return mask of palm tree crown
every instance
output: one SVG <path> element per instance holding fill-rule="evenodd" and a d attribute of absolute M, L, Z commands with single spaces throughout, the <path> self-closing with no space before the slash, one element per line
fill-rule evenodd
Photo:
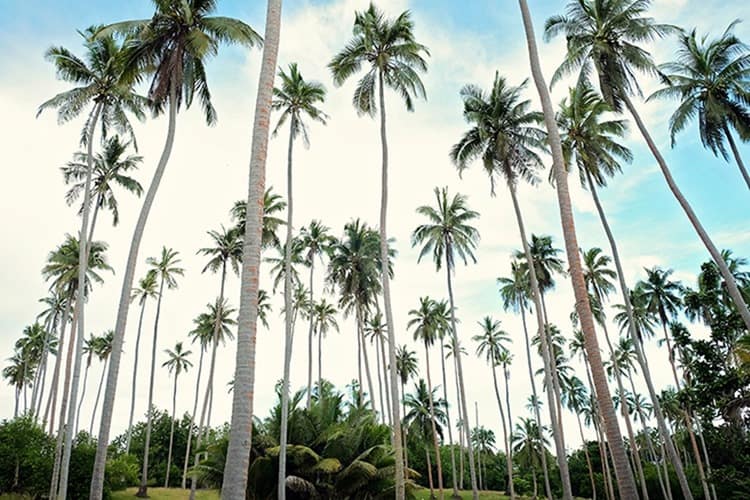
<path fill-rule="evenodd" d="M 276 126 L 273 131 L 273 135 L 277 134 L 282 125 L 289 119 L 291 124 L 292 140 L 301 134 L 305 146 L 309 145 L 309 138 L 307 128 L 303 118 L 305 116 L 326 125 L 327 115 L 315 105 L 325 100 L 326 92 L 325 88 L 321 83 L 314 81 L 306 81 L 300 72 L 296 63 L 291 63 L 286 73 L 282 68 L 278 73 L 281 83 L 280 87 L 275 87 L 273 93 L 272 109 L 281 113 Z"/>

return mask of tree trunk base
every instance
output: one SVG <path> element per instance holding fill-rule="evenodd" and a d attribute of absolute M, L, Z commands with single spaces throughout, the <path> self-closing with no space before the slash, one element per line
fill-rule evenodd
<path fill-rule="evenodd" d="M 147 486 L 140 486 L 138 490 L 135 495 L 135 497 L 142 498 L 149 498 L 148 492 L 147 490 Z"/>

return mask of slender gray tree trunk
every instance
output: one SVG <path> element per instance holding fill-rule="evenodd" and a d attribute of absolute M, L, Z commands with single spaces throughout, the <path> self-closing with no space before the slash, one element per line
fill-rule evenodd
<path fill-rule="evenodd" d="M 312 255 L 310 262 L 310 286 L 309 295 L 310 307 L 308 339 L 308 367 L 306 408 L 309 410 L 311 406 L 312 380 L 313 368 L 313 346 L 314 324 L 314 293 L 313 289 L 314 283 L 314 267 L 315 255 Z"/>
<path fill-rule="evenodd" d="M 158 328 L 161 304 L 163 296 L 164 278 L 162 275 L 158 296 L 154 324 L 154 331 L 152 343 L 151 360 L 149 387 L 147 410 L 147 419 L 143 459 L 140 485 L 136 495 L 137 497 L 148 498 L 148 468 L 149 462 L 150 440 L 154 411 L 153 404 L 153 395 L 158 335 Z"/>
<path fill-rule="evenodd" d="M 141 304 L 136 340 L 134 347 L 134 360 L 132 382 L 130 407 L 129 420 L 126 439 L 125 454 L 129 453 L 132 435 L 132 430 L 134 414 L 137 382 L 137 372 L 139 356 L 139 347 L 142 329 L 143 318 L 145 310 L 146 301 L 145 298 Z"/>
<path fill-rule="evenodd" d="M 92 414 L 91 421 L 89 429 L 89 435 L 93 437 L 93 429 L 96 415 L 103 385 L 107 367 L 108 365 L 108 358 L 105 358 L 104 364 L 98 388 L 94 406 L 92 410 Z"/>
<path fill-rule="evenodd" d="M 747 170 L 745 166 L 741 156 L 734 139 L 728 126 L 724 123 L 724 132 L 730 145 L 732 152 L 736 162 L 744 181 L 750 190 L 750 175 Z"/>
<path fill-rule="evenodd" d="M 435 415 L 434 404 L 432 394 L 432 389 L 431 372 L 429 358 L 429 350 L 427 342 L 424 343 L 426 362 L 426 372 L 428 384 L 428 397 L 433 444 L 435 452 L 435 459 L 437 467 L 438 490 L 440 500 L 444 499 L 442 472 L 442 465 L 438 436 L 435 423 Z"/>
<path fill-rule="evenodd" d="M 452 430 L 452 426 L 450 414 L 450 407 L 448 395 L 445 364 L 445 357 L 443 340 L 441 337 L 440 342 L 440 348 L 441 368 L 444 399 L 446 402 L 446 407 L 445 411 L 446 415 L 449 443 L 451 454 L 451 467 L 452 493 L 452 498 L 460 498 L 458 491 L 458 487 L 456 479 L 456 465 L 454 445 Z"/>
<path fill-rule="evenodd" d="M 387 418 L 387 424 L 392 426 L 392 412 L 389 395 L 389 386 L 387 374 L 387 364 L 385 350 L 385 341 L 381 332 L 378 336 L 378 345 L 380 352 L 383 376 L 384 395 L 383 396 L 385 400 L 385 410 Z"/>
<path fill-rule="evenodd" d="M 324 332 L 320 331 L 320 327 L 319 325 L 317 334 L 318 336 L 318 387 L 319 397 L 322 398 L 323 389 L 322 388 L 322 338 Z"/>
<path fill-rule="evenodd" d="M 171 153 L 175 135 L 177 108 L 177 88 L 172 84 L 168 105 L 169 109 L 169 117 L 167 137 L 161 156 L 145 198 L 134 230 L 123 280 L 123 284 L 120 295 L 107 380 L 102 409 L 102 416 L 98 435 L 97 448 L 94 464 L 90 492 L 90 500 L 102 500 L 103 493 L 105 468 L 118 379 L 121 356 L 130 302 L 130 297 L 135 275 L 140 245 L 151 208 Z"/>
<path fill-rule="evenodd" d="M 516 497 L 513 476 L 513 455 L 512 444 L 510 441 L 510 437 L 512 433 L 512 421 L 510 401 L 509 376 L 509 372 L 508 368 L 504 366 L 505 392 L 507 412 L 508 426 L 507 432 L 504 426 L 504 440 L 506 444 L 506 461 L 508 465 L 509 485 L 511 500 L 515 500 Z"/>
<path fill-rule="evenodd" d="M 362 356 L 364 362 L 365 374 L 370 394 L 370 404 L 373 412 L 377 413 L 376 404 L 376 397 L 373 384 L 369 362 L 369 357 L 367 351 L 367 343 L 364 334 L 364 319 L 361 311 L 358 307 L 358 314 L 359 334 L 361 341 Z"/>
<path fill-rule="evenodd" d="M 82 387 L 81 394 L 78 404 L 76 420 L 74 429 L 74 434 L 78 434 L 79 427 L 80 423 L 80 415 L 82 404 L 85 398 L 87 383 L 88 374 L 90 366 L 90 362 L 87 362 L 84 370 L 84 374 Z"/>
<path fill-rule="evenodd" d="M 576 300 L 576 308 L 584 335 L 584 343 L 590 362 L 593 379 L 597 389 L 598 398 L 597 403 L 605 422 L 606 432 L 613 454 L 614 462 L 620 493 L 623 498 L 637 498 L 638 493 L 632 471 L 629 465 L 603 367 L 581 264 L 575 226 L 564 163 L 560 138 L 554 111 L 548 89 L 541 70 L 531 17 L 526 0 L 519 0 L 529 54 L 532 75 L 541 101 L 552 154 L 560 214 L 571 279 Z M 572 497 L 568 475 L 561 472 L 563 479 L 563 495 L 566 500 Z"/>
<path fill-rule="evenodd" d="M 388 150 L 386 130 L 386 115 L 384 93 L 383 75 L 379 73 L 378 78 L 380 113 L 380 132 L 382 155 L 381 183 L 380 231 L 381 273 L 388 339 L 389 369 L 391 397 L 391 405 L 393 413 L 393 434 L 395 477 L 395 500 L 403 500 L 405 496 L 405 475 L 401 431 L 401 418 L 399 414 L 398 393 L 396 386 L 398 379 L 396 360 L 396 348 L 394 318 L 392 310 L 390 287 L 387 222 L 388 190 Z"/>
<path fill-rule="evenodd" d="M 599 198 L 597 188 L 590 173 L 586 170 L 587 183 L 591 192 L 599 217 L 608 240 L 613 257 L 629 325 L 628 332 L 636 353 L 636 358 L 644 377 L 654 411 L 655 418 L 660 436 L 675 471 L 683 495 L 686 500 L 692 500 L 692 496 L 681 460 L 672 442 L 670 433 L 667 428 L 658 395 L 653 384 L 647 359 L 644 354 L 639 336 L 636 330 L 629 290 L 626 283 L 617 245 Z"/>
<path fill-rule="evenodd" d="M 61 360 L 64 347 L 65 333 L 67 322 L 70 317 L 71 310 L 74 299 L 74 286 L 72 282 L 68 287 L 66 291 L 68 297 L 63 317 L 60 323 L 60 332 L 58 344 L 58 349 L 50 387 L 50 391 L 43 418 L 43 422 L 46 423 L 49 415 L 50 420 L 49 433 L 53 434 L 54 430 L 56 405 L 57 399 L 57 392 L 59 384 L 59 373 L 62 362 Z M 50 498 L 55 493 L 52 492 Z"/>
<path fill-rule="evenodd" d="M 179 375 L 177 371 L 175 371 L 175 378 L 173 391 L 171 420 L 170 433 L 169 447 L 168 452 L 168 458 L 166 470 L 164 487 L 167 488 L 169 487 L 169 479 L 171 467 L 172 453 L 174 437 L 175 418 L 178 375 Z"/>
<path fill-rule="evenodd" d="M 504 451 L 506 456 L 506 471 L 508 475 L 508 493 L 511 489 L 510 484 L 512 481 L 512 468 L 508 443 L 508 433 L 505 412 L 503 408 L 502 400 L 500 395 L 496 373 L 496 366 L 493 359 L 491 368 L 493 380 L 493 386 L 499 411 L 502 426 Z M 515 495 L 511 496 L 515 499 Z"/>
<path fill-rule="evenodd" d="M 595 482 L 592 464 L 590 457 L 586 440 L 584 435 L 583 428 L 580 418 L 580 413 L 576 411 L 576 418 L 578 426 L 580 436 L 584 452 L 588 470 L 589 477 L 592 489 L 592 500 L 596 500 L 597 498 L 596 482 Z"/>
<path fill-rule="evenodd" d="M 201 378 L 204 353 L 204 348 L 201 344 L 200 351 L 198 369 L 196 381 L 194 404 L 191 416 L 188 434 L 183 470 L 181 486 L 182 489 L 186 489 L 187 470 L 190 460 L 190 454 L 193 434 L 194 432 L 194 423 L 198 405 L 200 382 Z"/>

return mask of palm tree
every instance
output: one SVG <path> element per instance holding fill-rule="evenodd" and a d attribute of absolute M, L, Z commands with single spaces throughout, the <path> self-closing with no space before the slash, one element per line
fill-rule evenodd
<path fill-rule="evenodd" d="M 743 141 L 750 139 L 750 112 L 747 105 L 750 95 L 747 86 L 750 70 L 747 64 L 748 47 L 732 32 L 739 20 L 735 20 L 729 25 L 720 38 L 709 40 L 707 36 L 698 37 L 696 29 L 679 33 L 679 43 L 675 61 L 664 64 L 659 68 L 665 75 L 666 86 L 653 94 L 648 98 L 676 98 L 680 100 L 679 106 L 670 118 L 669 126 L 673 146 L 677 132 L 681 132 L 697 116 L 701 141 L 713 154 L 728 159 L 725 141 L 729 143 L 730 149 L 746 184 L 750 190 L 750 178 L 734 139 L 731 129 L 735 130 Z"/>
<path fill-rule="evenodd" d="M 444 410 L 446 402 L 436 394 L 436 390 L 430 391 L 422 378 L 414 386 L 414 394 L 404 394 L 404 403 L 405 409 L 404 424 L 414 435 L 422 437 L 425 443 L 425 453 L 431 497 L 434 498 L 434 492 L 432 468 L 429 450 L 430 435 L 436 433 L 442 438 L 442 427 L 446 421 Z M 439 450 L 435 447 L 436 460 L 439 456 Z"/>
<path fill-rule="evenodd" d="M 277 234 L 278 229 L 285 224 L 284 220 L 273 215 L 286 209 L 286 204 L 281 195 L 275 194 L 272 187 L 268 187 L 263 194 L 263 212 L 262 225 L 261 248 L 264 249 L 271 247 L 280 248 L 281 244 Z M 240 200 L 235 202 L 230 211 L 231 218 L 235 221 L 235 229 L 243 240 L 246 231 L 247 209 L 247 201 Z"/>
<path fill-rule="evenodd" d="M 111 128 L 133 135 L 126 111 L 132 113 L 139 119 L 144 119 L 143 109 L 147 101 L 133 91 L 134 77 L 125 69 L 123 48 L 113 36 L 95 37 L 100 27 L 93 26 L 81 33 L 86 51 L 85 59 L 81 59 L 64 47 L 51 47 L 45 54 L 47 59 L 53 62 L 59 78 L 75 84 L 74 88 L 56 95 L 39 106 L 37 116 L 47 108 L 58 108 L 58 123 L 65 123 L 77 117 L 86 109 L 90 107 L 81 136 L 81 144 L 87 146 L 87 162 L 83 189 L 84 199 L 79 237 L 78 280 L 83 281 L 86 274 L 87 258 L 91 243 L 87 238 L 91 200 L 91 182 L 94 169 L 93 146 L 96 127 L 101 125 L 101 138 L 105 138 Z M 84 300 L 76 300 L 78 330 L 75 345 L 75 354 L 70 394 L 71 403 L 68 409 L 65 443 L 63 451 L 59 488 L 53 484 L 53 493 L 65 498 L 67 491 L 68 476 L 72 443 L 72 432 L 75 426 L 83 342 L 85 334 Z"/>
<path fill-rule="evenodd" d="M 570 381 L 570 383 L 566 384 L 562 395 L 565 403 L 569 410 L 575 414 L 589 474 L 593 496 L 593 500 L 597 499 L 597 491 L 592 464 L 583 430 L 583 426 L 581 422 L 581 414 L 587 411 L 587 406 L 590 400 L 589 394 L 583 382 L 578 378 L 574 376 Z"/>
<path fill-rule="evenodd" d="M 181 262 L 178 256 L 178 252 L 170 248 L 162 247 L 159 257 L 149 257 L 145 262 L 151 267 L 150 271 L 154 273 L 159 285 L 154 323 L 154 331 L 152 343 L 148 401 L 147 410 L 147 419 L 142 470 L 140 485 L 136 496 L 144 498 L 148 496 L 147 490 L 148 480 L 148 465 L 153 409 L 153 390 L 154 386 L 159 323 L 162 300 L 164 296 L 164 285 L 169 289 L 177 289 L 177 276 L 184 276 L 184 269 L 179 266 Z"/>
<path fill-rule="evenodd" d="M 21 353 L 15 352 L 13 356 L 9 358 L 10 364 L 3 368 L 2 375 L 15 390 L 15 395 L 14 418 L 19 418 L 19 405 L 21 394 L 25 387 L 29 382 L 26 362 Z"/>
<path fill-rule="evenodd" d="M 540 461 L 540 457 L 547 453 L 547 440 L 544 434 L 546 428 L 538 426 L 534 420 L 522 417 L 516 425 L 515 430 L 512 435 L 513 449 L 515 455 L 521 467 L 531 469 L 534 487 L 534 497 L 537 498 L 537 488 L 536 473 L 537 465 Z"/>
<path fill-rule="evenodd" d="M 482 426 L 477 425 L 471 432 L 471 440 L 477 452 L 480 474 L 479 473 L 480 478 L 484 478 L 484 481 L 480 480 L 480 489 L 486 489 L 486 462 L 482 464 L 482 454 L 487 455 L 493 452 L 493 450 L 495 443 L 495 437 L 493 431 Z"/>
<path fill-rule="evenodd" d="M 431 253 L 438 271 L 445 265 L 451 316 L 452 340 L 454 347 L 458 345 L 458 337 L 455 314 L 455 305 L 452 284 L 452 274 L 455 270 L 456 256 L 466 264 L 468 259 L 477 262 L 473 252 L 479 240 L 479 232 L 469 224 L 479 217 L 478 213 L 468 208 L 466 197 L 458 193 L 449 200 L 447 186 L 441 189 L 436 187 L 434 191 L 437 207 L 421 206 L 417 208 L 417 213 L 427 218 L 429 222 L 419 226 L 412 232 L 412 246 L 421 245 L 418 262 L 426 255 Z M 461 356 L 456 356 L 456 360 L 460 389 L 460 397 L 464 418 L 468 413 L 466 402 Z M 467 441 L 473 496 L 476 500 L 478 494 L 472 446 Z"/>
<path fill-rule="evenodd" d="M 406 399 L 405 386 L 410 379 L 418 374 L 418 362 L 416 356 L 416 352 L 409 349 L 405 344 L 397 348 L 396 364 L 399 377 L 399 381 L 401 386 L 401 395 L 402 413 L 406 415 L 405 397 Z M 404 460 L 404 467 L 408 472 L 408 460 L 407 437 L 408 429 L 404 428 L 403 438 Z"/>
<path fill-rule="evenodd" d="M 309 287 L 309 300 L 311 304 L 315 304 L 314 293 L 314 270 L 316 258 L 322 258 L 322 254 L 330 254 L 335 238 L 329 234 L 330 229 L 317 220 L 312 220 L 309 225 L 302 228 L 299 235 L 299 244 L 305 251 L 305 259 L 307 264 L 310 268 Z M 312 386 L 313 358 L 313 337 L 315 330 L 315 314 L 310 314 L 309 319 L 308 346 L 308 371 L 307 398 L 306 407 L 310 410 Z"/>
<path fill-rule="evenodd" d="M 175 135 L 177 114 L 180 106 L 190 107 L 196 94 L 203 109 L 206 122 L 210 124 L 216 123 L 216 113 L 212 105 L 205 69 L 205 60 L 217 54 L 220 43 L 231 43 L 252 47 L 261 44 L 261 37 L 248 25 L 237 19 L 210 15 L 217 5 L 213 0 L 198 0 L 188 3 L 177 0 L 158 0 L 155 4 L 156 10 L 151 19 L 128 21 L 112 24 L 99 31 L 98 39 L 114 33 L 123 33 L 133 36 L 133 41 L 126 59 L 129 72 L 152 75 L 148 95 L 156 111 L 167 111 L 169 117 L 166 141 L 145 198 L 133 233 L 119 301 L 110 371 L 108 377 L 91 489 L 91 500 L 102 500 L 104 473 L 122 347 L 141 240 L 151 208 L 171 153 Z"/>
<path fill-rule="evenodd" d="M 443 498 L 442 464 L 437 430 L 435 424 L 435 414 L 432 394 L 433 390 L 431 376 L 429 349 L 439 338 L 439 327 L 438 323 L 442 318 L 436 315 L 435 301 L 426 296 L 420 298 L 419 308 L 410 310 L 408 314 L 411 318 L 407 324 L 407 328 L 414 328 L 413 339 L 416 341 L 421 341 L 424 345 L 426 366 L 427 384 L 427 391 L 431 424 L 432 428 L 432 437 L 435 453 L 435 458 L 437 467 L 438 489 L 440 498 Z"/>
<path fill-rule="evenodd" d="M 430 54 L 426 47 L 416 42 L 414 35 L 414 25 L 409 11 L 402 12 L 396 19 L 388 19 L 372 2 L 367 10 L 355 13 L 353 37 L 328 65 L 332 72 L 335 86 L 339 86 L 360 71 L 364 64 L 367 72 L 358 82 L 353 99 L 353 104 L 358 113 L 374 116 L 379 107 L 380 115 L 380 137 L 382 153 L 381 183 L 380 230 L 381 276 L 388 337 L 392 409 L 393 413 L 396 486 L 396 499 L 401 500 L 405 494 L 403 462 L 403 452 L 401 448 L 401 425 L 399 415 L 395 358 L 395 325 L 392 311 L 389 280 L 387 219 L 388 185 L 388 150 L 386 130 L 385 86 L 390 87 L 401 96 L 408 111 L 413 111 L 413 97 L 427 97 L 419 73 L 427 70 L 426 56 Z"/>
<path fill-rule="evenodd" d="M 503 359 L 509 361 L 507 348 L 504 344 L 511 341 L 509 334 L 501 329 L 501 322 L 488 316 L 478 322 L 482 332 L 472 338 L 478 343 L 476 351 L 478 357 L 484 356 L 492 371 L 493 385 L 500 414 L 503 432 L 503 436 L 509 485 L 510 498 L 515 498 L 515 493 L 513 485 L 512 462 L 512 457 L 509 444 L 505 413 L 498 386 L 496 368 L 502 364 Z M 504 366 L 503 371 L 507 374 Z"/>
<path fill-rule="evenodd" d="M 587 78 L 592 69 L 596 70 L 603 99 L 619 113 L 624 105 L 633 118 L 639 130 L 661 170 L 669 187 L 716 264 L 725 280 L 730 294 L 747 328 L 750 329 L 750 313 L 739 289 L 720 253 L 676 183 L 666 162 L 630 99 L 631 94 L 640 93 L 640 88 L 636 79 L 636 72 L 661 75 L 648 52 L 640 48 L 638 44 L 661 38 L 675 31 L 673 26 L 655 23 L 653 19 L 646 16 L 651 0 L 632 2 L 625 0 L 609 1 L 599 0 L 585 0 L 569 2 L 565 16 L 553 16 L 546 22 L 545 31 L 547 39 L 563 32 L 566 36 L 568 51 L 565 60 L 553 77 L 553 83 L 565 74 L 580 68 L 580 79 Z"/>
<path fill-rule="evenodd" d="M 150 299 L 156 298 L 159 294 L 158 289 L 158 285 L 156 273 L 151 270 L 139 281 L 139 287 L 133 290 L 131 300 L 137 300 L 140 305 L 140 309 L 137 333 L 133 351 L 134 357 L 130 409 L 125 449 L 125 454 L 129 453 L 132 434 L 133 419 L 135 406 L 135 402 L 138 371 L 137 372 L 140 349 L 139 348 L 146 303 Z"/>
<path fill-rule="evenodd" d="M 74 434 L 77 435 L 80 423 L 80 415 L 82 404 L 85 398 L 87 385 L 88 373 L 92 361 L 95 354 L 96 338 L 93 334 L 90 334 L 89 338 L 84 341 L 82 352 L 86 359 L 86 368 L 85 366 L 81 395 L 78 403 L 75 430 L 74 428 Z"/>
<path fill-rule="evenodd" d="M 580 319 L 593 378 L 597 391 L 599 409 L 605 421 L 607 438 L 611 444 L 621 495 L 629 498 L 637 496 L 635 481 L 629 466 L 614 408 L 608 386 L 594 327 L 594 321 L 578 254 L 578 245 L 567 180 L 564 169 L 564 156 L 562 150 L 560 137 L 548 88 L 542 73 L 531 17 L 526 0 L 519 0 L 520 7 L 526 38 L 532 75 L 541 101 L 552 156 L 556 182 L 556 188 L 568 263 L 576 301 L 576 310 Z M 571 492 L 563 492 L 566 499 L 571 497 Z"/>
<path fill-rule="evenodd" d="M 501 277 L 497 279 L 504 310 L 511 310 L 521 313 L 522 323 L 524 334 L 526 355 L 529 379 L 531 384 L 533 401 L 538 401 L 530 347 L 531 343 L 526 322 L 526 312 L 529 308 L 528 299 L 530 292 L 529 275 L 518 261 L 511 261 L 511 277 Z M 549 472 L 546 459 L 546 455 L 542 454 L 541 460 L 546 496 L 551 499 L 552 493 L 549 478 Z M 542 427 L 539 405 L 534 405 L 534 416 L 537 426 Z"/>
<path fill-rule="evenodd" d="M 46 332 L 39 369 L 37 371 L 32 394 L 32 412 L 36 422 L 41 414 L 41 410 L 45 387 L 49 354 L 57 355 L 58 336 L 57 334 L 58 326 L 61 322 L 63 315 L 69 315 L 70 311 L 66 294 L 52 290 L 48 296 L 38 300 L 47 307 L 35 318 L 38 320 L 43 320 L 44 327 Z M 66 323 L 70 318 L 66 318 Z"/>
<path fill-rule="evenodd" d="M 287 231 L 285 245 L 284 267 L 285 271 L 284 301 L 285 305 L 285 333 L 284 372 L 283 379 L 286 388 L 288 386 L 292 347 L 292 317 L 291 312 L 292 294 L 291 268 L 293 217 L 293 147 L 296 137 L 301 136 L 305 145 L 310 145 L 304 117 L 326 124 L 326 115 L 316 106 L 325 100 L 325 88 L 318 82 L 305 80 L 299 71 L 296 62 L 289 65 L 288 75 L 283 69 L 279 71 L 280 86 L 273 89 L 272 110 L 282 111 L 273 133 L 275 137 L 281 126 L 289 120 L 289 136 L 287 166 Z M 289 393 L 285 388 L 282 392 L 281 413 L 281 436 L 280 441 L 278 493 L 280 499 L 285 498 L 286 458 Z"/>
<path fill-rule="evenodd" d="M 318 303 L 314 303 L 311 316 L 314 323 L 314 332 L 318 337 L 318 387 L 319 395 L 322 390 L 323 379 L 322 376 L 322 339 L 332 328 L 339 332 L 339 326 L 336 317 L 337 311 L 334 305 L 327 302 L 324 297 Z"/>
<path fill-rule="evenodd" d="M 119 224 L 119 206 L 114 191 L 115 185 L 140 197 L 143 191 L 141 184 L 136 180 L 128 175 L 129 171 L 137 169 L 142 161 L 142 157 L 138 155 L 130 155 L 123 157 L 129 146 L 130 142 L 122 142 L 119 136 L 114 136 L 106 140 L 103 146 L 103 151 L 95 155 L 91 183 L 92 194 L 94 198 L 94 208 L 89 229 L 88 242 L 92 240 L 99 210 L 103 208 L 108 209 L 112 214 L 114 227 Z M 75 154 L 74 161 L 69 162 L 61 169 L 66 184 L 72 184 L 65 197 L 67 203 L 71 206 L 85 189 L 88 168 L 88 158 L 86 153 L 79 152 Z M 78 212 L 83 214 L 84 208 L 83 204 Z"/>
<path fill-rule="evenodd" d="M 182 342 L 178 342 L 175 346 L 174 350 L 167 349 L 163 352 L 167 353 L 168 359 L 161 365 L 167 368 L 170 374 L 174 372 L 174 386 L 173 391 L 170 435 L 167 464 L 165 478 L 165 488 L 169 488 L 169 479 L 171 468 L 171 463 L 174 433 L 175 415 L 178 381 L 179 376 L 183 371 L 187 372 L 188 368 L 192 366 L 192 362 L 188 358 L 193 352 L 189 350 L 184 350 Z M 192 434 L 192 428 L 188 430 Z"/>
<path fill-rule="evenodd" d="M 535 185 L 537 181 L 536 171 L 543 166 L 537 151 L 544 147 L 545 133 L 537 127 L 542 118 L 538 112 L 530 111 L 530 101 L 521 99 L 521 93 L 526 84 L 525 80 L 518 88 L 508 85 L 505 79 L 496 73 L 491 91 L 487 94 L 475 85 L 465 86 L 461 92 L 464 103 L 464 117 L 471 127 L 453 147 L 450 155 L 460 174 L 476 159 L 481 158 L 485 172 L 490 180 L 490 194 L 494 195 L 495 177 L 500 174 L 507 184 L 512 200 L 527 263 L 533 261 L 531 253 L 526 251 L 528 247 L 524 223 L 517 197 L 518 182 L 524 180 Z M 555 433 L 557 453 L 564 490 L 568 491 L 567 467 L 565 458 L 563 436 L 554 414 L 556 406 L 550 401 L 549 409 Z M 538 332 L 544 332 L 544 315 L 534 265 L 529 282 L 537 315 Z M 549 355 L 544 338 L 543 354 L 545 379 L 554 376 L 549 360 Z M 548 497 L 552 493 L 548 488 Z"/>
<path fill-rule="evenodd" d="M 102 373 L 100 379 L 94 406 L 92 410 L 92 415 L 89 430 L 89 435 L 92 436 L 94 424 L 105 376 L 107 369 L 108 363 L 112 350 L 113 330 L 108 330 L 100 336 L 95 338 L 94 343 L 94 353 L 97 357 L 99 361 L 103 363 Z"/>
<path fill-rule="evenodd" d="M 369 338 L 375 349 L 376 353 L 376 363 L 378 383 L 378 391 L 381 415 L 381 421 L 385 424 L 391 425 L 390 420 L 391 413 L 389 399 L 387 393 L 387 376 L 385 382 L 386 389 L 384 392 L 383 383 L 383 378 L 387 369 L 387 364 L 385 354 L 385 348 L 386 326 L 383 320 L 382 314 L 379 310 L 369 318 L 364 328 L 364 332 L 365 338 Z M 376 307 L 379 307 L 376 301 Z"/>

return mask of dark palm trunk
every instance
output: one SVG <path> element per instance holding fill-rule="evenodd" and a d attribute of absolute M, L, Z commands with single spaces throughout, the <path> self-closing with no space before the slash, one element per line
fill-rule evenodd
<path fill-rule="evenodd" d="M 725 122 L 723 129 L 731 148 L 731 149 L 736 162 L 745 183 L 750 190 L 750 175 L 748 173 L 736 144 L 729 128 Z"/>

